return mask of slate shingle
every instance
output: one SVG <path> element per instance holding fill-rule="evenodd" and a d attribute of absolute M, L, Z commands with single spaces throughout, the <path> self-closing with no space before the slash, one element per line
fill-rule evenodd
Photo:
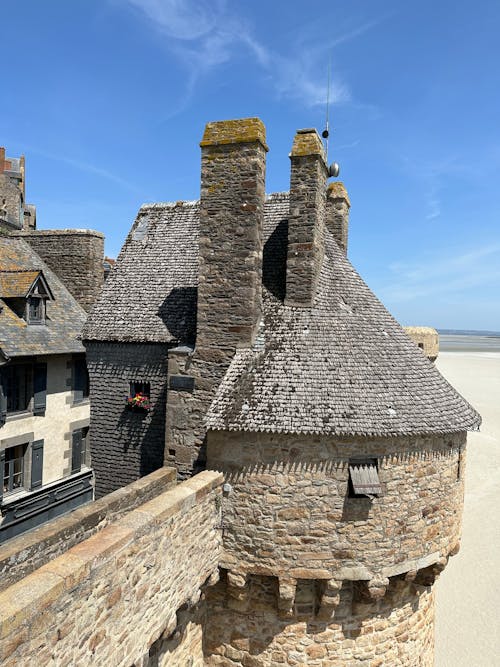
<path fill-rule="evenodd" d="M 86 318 L 85 312 L 57 277 L 25 241 L 16 237 L 0 236 L 0 271 L 6 280 L 2 280 L 5 289 L 15 287 L 16 294 L 8 291 L 4 295 L 6 299 L 13 296 L 24 296 L 36 278 L 42 272 L 53 297 L 47 304 L 47 317 L 45 325 L 29 325 L 10 308 L 8 300 L 0 299 L 0 349 L 7 357 L 71 353 L 83 353 L 85 349 L 78 338 Z"/>
<path fill-rule="evenodd" d="M 216 429 L 371 436 L 455 432 L 476 429 L 480 423 L 480 416 L 446 381 L 415 345 L 366 285 L 336 244 L 329 231 L 325 229 L 325 255 L 315 299 L 311 308 L 284 306 L 283 299 L 285 294 L 288 194 L 279 193 L 268 197 L 265 207 L 263 269 L 263 322 L 254 348 L 237 351 L 207 415 L 207 427 Z M 187 342 L 195 339 L 198 260 L 198 203 L 159 204 L 142 207 L 111 274 L 84 330 L 86 339 L 148 342 Z"/>

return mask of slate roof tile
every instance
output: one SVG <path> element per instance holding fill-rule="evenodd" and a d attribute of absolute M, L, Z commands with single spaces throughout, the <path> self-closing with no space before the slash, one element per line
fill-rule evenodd
<path fill-rule="evenodd" d="M 0 298 L 0 350 L 9 357 L 85 352 L 84 347 L 78 338 L 86 318 L 86 314 L 56 275 L 49 268 L 25 241 L 17 237 L 0 236 L 0 287 L 9 293 L 1 293 L 4 299 Z M 18 316 L 11 307 L 10 298 L 25 296 L 34 281 L 42 272 L 53 297 L 47 304 L 47 319 L 45 325 L 27 325 L 24 319 Z"/>
<path fill-rule="evenodd" d="M 238 350 L 219 388 L 207 416 L 207 427 L 217 429 L 369 436 L 457 432 L 479 428 L 480 417 L 470 405 L 450 386 L 373 294 L 338 247 L 329 231 L 325 230 L 325 255 L 315 299 L 311 308 L 284 306 L 283 299 L 285 294 L 288 193 L 278 193 L 269 197 L 265 207 L 263 267 L 263 322 L 253 349 Z M 84 331 L 86 339 L 148 342 L 194 342 L 196 326 L 196 292 L 198 269 L 198 202 L 182 204 L 155 204 L 142 207 L 101 295 L 92 311 Z"/>

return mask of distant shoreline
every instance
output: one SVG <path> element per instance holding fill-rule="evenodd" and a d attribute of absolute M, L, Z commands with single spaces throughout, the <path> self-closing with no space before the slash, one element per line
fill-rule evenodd
<path fill-rule="evenodd" d="M 468 336 L 490 337 L 495 338 L 500 338 L 500 332 L 496 331 L 486 330 L 467 330 L 445 329 L 437 329 L 439 335 Z"/>
<path fill-rule="evenodd" d="M 439 352 L 460 352 L 489 353 L 500 354 L 500 335 L 496 336 L 489 333 L 488 335 L 482 334 L 474 334 L 460 333 L 448 334 L 440 333 L 439 338 Z"/>

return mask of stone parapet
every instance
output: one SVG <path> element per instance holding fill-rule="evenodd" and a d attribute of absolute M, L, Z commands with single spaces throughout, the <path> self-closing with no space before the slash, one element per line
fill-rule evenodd
<path fill-rule="evenodd" d="M 128 512 L 119 519 L 0 593 L 0 660 L 3 667 L 94 664 L 128 667 L 132 664 L 174 666 L 191 664 L 195 667 L 203 666 L 201 638 L 199 627 L 201 592 L 204 586 L 217 580 L 221 544 L 220 527 L 220 499 L 222 475 L 206 471 Z"/>
<path fill-rule="evenodd" d="M 0 547 L 0 591 L 5 589 L 48 562 L 64 553 L 77 543 L 88 538 L 139 505 L 174 486 L 176 482 L 176 469 L 164 467 L 96 501 L 87 504 L 62 517 L 49 522 L 38 528 L 8 541 Z"/>

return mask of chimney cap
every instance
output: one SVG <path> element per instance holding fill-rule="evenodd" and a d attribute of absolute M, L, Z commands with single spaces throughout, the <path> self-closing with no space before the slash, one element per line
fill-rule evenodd
<path fill-rule="evenodd" d="M 203 136 L 200 145 L 201 147 L 259 142 L 267 152 L 268 148 L 266 142 L 266 131 L 265 126 L 261 120 L 257 117 L 210 122 L 206 124 Z"/>
<path fill-rule="evenodd" d="M 336 199 L 344 199 L 350 208 L 350 200 L 346 189 L 343 183 L 339 181 L 335 181 L 328 184 L 327 189 L 327 198 L 331 200 Z"/>
<path fill-rule="evenodd" d="M 293 141 L 292 150 L 290 154 L 290 158 L 312 155 L 317 155 L 321 157 L 326 165 L 326 157 L 323 143 L 316 129 L 312 128 L 303 129 L 297 130 Z"/>

